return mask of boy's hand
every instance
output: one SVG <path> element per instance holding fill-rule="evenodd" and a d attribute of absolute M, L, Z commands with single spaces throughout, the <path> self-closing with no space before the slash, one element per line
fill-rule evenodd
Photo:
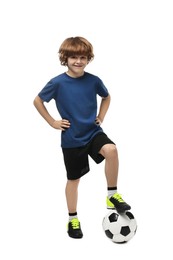
<path fill-rule="evenodd" d="M 52 127 L 56 129 L 62 130 L 63 131 L 67 130 L 70 126 L 70 122 L 68 120 L 64 119 L 60 120 L 56 120 L 52 123 Z"/>

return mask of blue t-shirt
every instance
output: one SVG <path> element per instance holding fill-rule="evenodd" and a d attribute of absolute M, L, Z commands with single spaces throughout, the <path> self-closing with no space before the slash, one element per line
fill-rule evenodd
<path fill-rule="evenodd" d="M 70 122 L 70 126 L 66 131 L 62 131 L 61 138 L 61 148 L 67 148 L 80 147 L 85 145 L 97 134 L 103 131 L 101 127 L 95 123 L 95 121 L 97 114 L 97 94 L 101 97 L 108 97 L 108 91 L 100 78 L 96 76 L 89 73 L 85 72 L 83 76 L 76 78 L 71 77 L 64 73 L 60 74 L 49 81 L 44 88 L 40 91 L 39 96 L 43 101 L 48 102 L 52 99 L 54 99 L 59 113 L 62 119 L 66 119 Z"/>

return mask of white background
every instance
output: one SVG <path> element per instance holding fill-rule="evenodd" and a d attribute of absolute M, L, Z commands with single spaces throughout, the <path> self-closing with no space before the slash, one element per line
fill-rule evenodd
<path fill-rule="evenodd" d="M 173 171 L 172 160 L 173 134 L 172 118 L 173 56 L 173 12 L 172 1 L 148 0 L 97 1 L 93 0 L 84 1 L 74 0 L 60 1 L 56 0 L 42 1 L 2 0 L 0 6 L 0 62 L 1 70 L 0 83 L 1 87 L 0 116 L 1 125 L 0 146 L 1 157 L 0 170 L 0 260 L 20 259 L 24 260 L 85 259 L 111 258 L 132 259 L 172 259 L 172 235 L 173 231 L 172 216 L 172 177 Z M 94 45 L 95 60 L 85 69 L 89 72 L 98 75 L 104 82 L 112 97 L 112 102 L 106 118 L 102 126 L 106 133 L 116 142 L 119 152 L 120 166 L 118 187 L 124 198 L 132 207 L 132 212 L 135 216 L 138 223 L 138 229 L 135 237 L 128 244 L 119 245 L 112 243 L 104 234 L 102 228 L 102 219 L 107 212 L 105 202 L 106 192 L 106 184 L 104 176 L 104 163 L 96 165 L 90 160 L 91 172 L 82 178 L 79 189 L 78 214 L 81 222 L 84 235 L 83 239 L 77 240 L 69 238 L 66 232 L 66 226 L 68 218 L 64 190 L 66 182 L 66 176 L 60 146 L 60 132 L 53 129 L 41 118 L 33 105 L 33 100 L 49 79 L 65 71 L 64 67 L 60 66 L 57 53 L 60 45 L 65 38 L 78 35 L 85 37 Z M 49 110 L 55 117 L 59 117 L 53 102 L 49 102 Z"/>

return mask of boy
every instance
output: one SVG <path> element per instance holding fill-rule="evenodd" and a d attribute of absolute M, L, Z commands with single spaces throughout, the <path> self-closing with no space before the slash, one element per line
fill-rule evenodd
<path fill-rule="evenodd" d="M 81 177 L 90 171 L 88 157 L 89 156 L 98 164 L 105 160 L 105 174 L 108 192 L 106 200 L 107 208 L 114 209 L 121 213 L 132 208 L 125 202 L 117 191 L 118 165 L 118 155 L 115 143 L 107 137 L 100 125 L 103 121 L 110 104 L 110 94 L 100 78 L 84 71 L 85 67 L 92 61 L 94 57 L 92 45 L 88 40 L 82 37 L 71 37 L 64 40 L 59 49 L 59 59 L 62 66 L 67 66 L 67 71 L 51 79 L 39 93 L 34 100 L 34 104 L 37 110 L 50 126 L 61 131 L 61 144 L 67 175 L 67 181 L 65 190 L 69 219 L 67 227 L 68 235 L 73 238 L 82 238 L 83 236 L 80 223 L 78 219 L 77 212 L 78 186 Z M 52 99 L 55 100 L 57 109 L 61 117 L 59 120 L 54 119 L 49 113 L 43 102 L 48 102 Z M 101 101 L 99 109 L 97 111 L 97 95 L 101 96 Z"/>

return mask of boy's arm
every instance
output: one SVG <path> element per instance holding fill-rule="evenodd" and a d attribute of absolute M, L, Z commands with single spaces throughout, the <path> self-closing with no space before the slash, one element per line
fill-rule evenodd
<path fill-rule="evenodd" d="M 102 98 L 99 111 L 98 115 L 96 119 L 96 123 L 99 124 L 101 124 L 102 123 L 107 112 L 110 104 L 111 98 L 109 94 L 106 98 Z"/>
<path fill-rule="evenodd" d="M 42 99 L 38 96 L 35 97 L 37 98 L 35 98 L 33 103 L 37 110 L 44 119 L 46 120 L 49 125 L 56 129 L 58 129 L 63 131 L 67 130 L 64 128 L 69 128 L 70 126 L 70 125 L 69 121 L 65 119 L 59 120 L 55 120 L 49 113 L 44 104 Z"/>

